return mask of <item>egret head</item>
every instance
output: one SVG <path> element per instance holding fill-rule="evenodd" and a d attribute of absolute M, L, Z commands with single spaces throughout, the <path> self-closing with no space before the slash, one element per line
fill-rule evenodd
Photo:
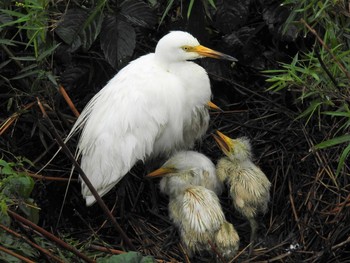
<path fill-rule="evenodd" d="M 250 159 L 251 157 L 251 145 L 249 139 L 245 137 L 238 138 L 236 139 L 232 139 L 229 137 L 218 131 L 216 131 L 217 135 L 213 134 L 214 138 L 219 146 L 220 148 L 230 160 L 241 160 Z"/>
<path fill-rule="evenodd" d="M 207 179 L 208 184 L 212 185 L 212 188 L 219 192 L 220 188 L 221 189 L 215 175 L 215 167 L 211 160 L 204 155 L 194 151 L 180 151 L 173 155 L 168 161 L 164 163 L 162 167 L 148 174 L 146 177 L 150 178 L 159 177 L 164 177 L 160 183 L 160 187 L 162 192 L 169 194 L 181 191 L 188 185 L 205 185 Z"/>
<path fill-rule="evenodd" d="M 156 47 L 155 53 L 158 58 L 164 61 L 169 62 L 177 62 L 189 60 L 193 60 L 198 58 L 209 57 L 221 59 L 225 59 L 234 62 L 238 60 L 228 55 L 218 52 L 203 46 L 199 43 L 197 39 L 190 34 L 186 32 L 180 31 L 172 31 L 160 39 Z"/>

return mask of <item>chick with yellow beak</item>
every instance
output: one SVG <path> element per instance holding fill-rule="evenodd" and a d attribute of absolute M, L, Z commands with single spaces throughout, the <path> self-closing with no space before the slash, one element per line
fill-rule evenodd
<path fill-rule="evenodd" d="M 160 188 L 161 192 L 169 196 L 169 216 L 177 227 L 180 233 L 181 241 L 190 257 L 197 252 L 212 250 L 210 243 L 211 241 L 222 255 L 228 259 L 233 257 L 238 249 L 239 245 L 239 237 L 236 231 L 232 225 L 226 221 L 217 194 L 220 194 L 222 190 L 222 184 L 216 176 L 214 164 L 205 155 L 192 151 L 182 151 L 173 155 L 162 167 L 148 175 L 148 177 L 162 177 L 160 184 Z"/>
<path fill-rule="evenodd" d="M 226 156 L 221 158 L 218 162 L 216 168 L 216 172 L 218 177 L 222 182 L 226 182 L 230 189 L 230 193 L 235 209 L 246 218 L 248 219 L 251 228 L 250 243 L 251 241 L 250 252 L 251 254 L 256 235 L 258 224 L 255 218 L 258 213 L 265 213 L 268 208 L 268 203 L 270 199 L 270 192 L 271 183 L 261 169 L 252 162 L 252 151 L 250 141 L 245 137 L 234 139 L 232 139 L 217 130 L 217 135 L 213 135 L 217 143 Z"/>

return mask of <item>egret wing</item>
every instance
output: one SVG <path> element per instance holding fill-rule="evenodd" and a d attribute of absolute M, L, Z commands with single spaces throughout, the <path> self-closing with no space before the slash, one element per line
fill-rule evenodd
<path fill-rule="evenodd" d="M 182 140 L 182 134 L 181 117 L 178 109 L 183 100 L 183 88 L 174 75 L 169 74 L 157 66 L 154 62 L 152 53 L 134 61 L 117 74 L 87 105 L 73 128 L 72 132 L 82 131 L 78 146 L 78 155 L 82 157 L 81 164 L 82 168 L 93 185 L 101 196 L 107 193 L 115 184 L 119 182 L 138 160 L 144 160 L 159 151 L 170 149 L 172 145 Z M 87 205 L 93 204 L 95 200 L 87 186 L 82 181 L 82 193 L 86 200 Z M 163 148 L 155 149 L 158 140 L 170 140 Z"/>

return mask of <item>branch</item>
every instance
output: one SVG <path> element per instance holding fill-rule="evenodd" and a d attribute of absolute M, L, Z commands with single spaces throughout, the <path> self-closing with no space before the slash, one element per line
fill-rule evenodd
<path fill-rule="evenodd" d="M 50 125 L 54 136 L 57 142 L 66 154 L 67 156 L 72 162 L 74 166 L 78 171 L 80 176 L 88 187 L 91 192 L 95 198 L 97 202 L 105 214 L 110 220 L 113 225 L 124 241 L 131 249 L 136 250 L 136 249 L 128 237 L 122 229 L 104 202 L 101 198 L 92 184 L 78 163 L 75 158 L 62 139 L 55 128 L 54 124 L 52 123 L 38 97 L 37 99 L 38 104 L 42 112 L 44 119 L 48 121 L 49 125 Z"/>
<path fill-rule="evenodd" d="M 70 251 L 80 258 L 89 263 L 95 263 L 95 261 L 89 258 L 76 249 L 57 237 L 51 233 L 42 228 L 28 220 L 14 212 L 10 210 L 7 211 L 11 217 L 29 227 L 35 230 L 47 238 L 53 241 L 62 247 Z"/>

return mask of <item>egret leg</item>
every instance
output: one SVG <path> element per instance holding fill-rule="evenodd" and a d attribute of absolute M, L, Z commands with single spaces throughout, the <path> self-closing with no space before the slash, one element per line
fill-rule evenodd
<path fill-rule="evenodd" d="M 250 240 L 249 255 L 250 256 L 253 250 L 254 244 L 256 239 L 256 235 L 258 227 L 258 224 L 256 220 L 254 219 L 256 218 L 248 218 L 250 224 L 251 230 Z"/>

